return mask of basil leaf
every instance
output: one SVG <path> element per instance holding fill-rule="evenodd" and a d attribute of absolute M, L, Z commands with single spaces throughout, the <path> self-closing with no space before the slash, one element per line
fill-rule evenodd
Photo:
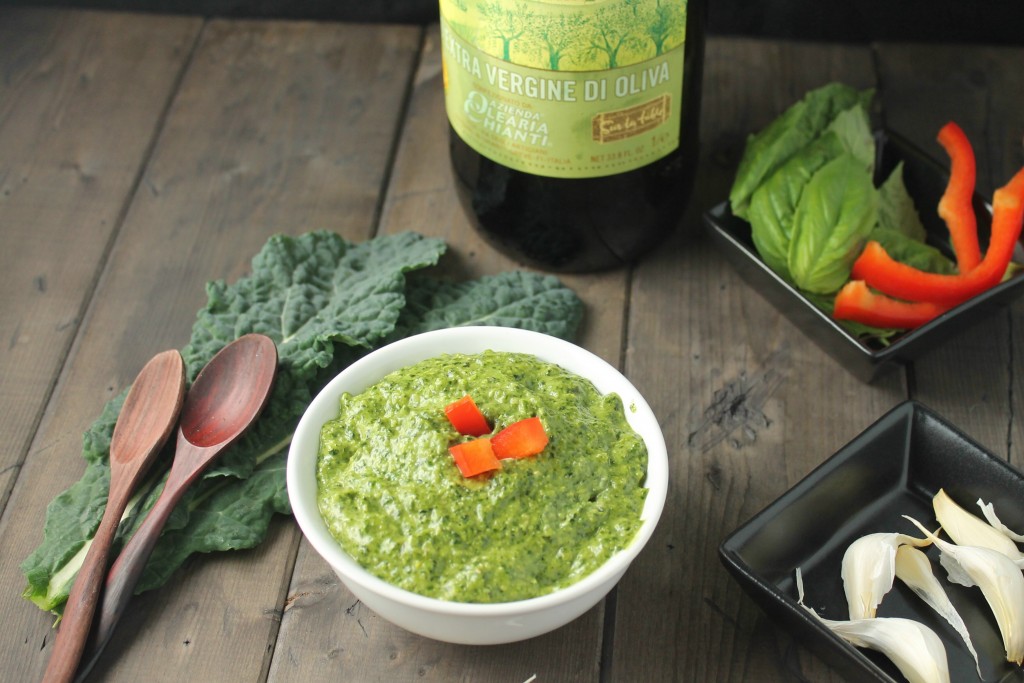
<path fill-rule="evenodd" d="M 870 238 L 879 242 L 893 259 L 912 266 L 920 270 L 942 274 L 956 274 L 957 270 L 956 264 L 938 249 L 908 236 L 901 231 L 888 228 L 878 227 L 870 233 Z"/>
<path fill-rule="evenodd" d="M 882 328 L 866 325 L 855 321 L 843 320 L 841 323 L 844 328 L 854 336 L 862 339 L 870 345 L 880 348 L 884 348 L 890 345 L 893 339 L 903 333 L 905 330 L 894 328 Z M 831 294 L 816 294 L 804 293 L 807 299 L 831 318 L 833 317 L 835 296 Z"/>
<path fill-rule="evenodd" d="M 799 288 L 811 293 L 830 293 L 838 291 L 848 279 L 852 265 L 877 222 L 878 208 L 878 196 L 869 173 L 857 158 L 849 154 L 845 154 L 829 162 L 814 174 L 802 194 L 794 215 L 792 237 L 788 254 L 788 266 L 794 282 Z"/>
<path fill-rule="evenodd" d="M 750 198 L 756 189 L 776 169 L 805 146 L 822 134 L 838 113 L 861 103 L 866 107 L 873 95 L 872 91 L 859 91 L 840 83 L 831 83 L 807 93 L 802 100 L 795 103 L 758 133 L 748 138 L 729 197 L 732 213 L 742 218 L 747 218 Z"/>
<path fill-rule="evenodd" d="M 843 146 L 836 134 L 828 132 L 788 160 L 764 183 L 754 192 L 750 204 L 749 219 L 752 229 L 752 240 L 762 259 L 775 272 L 788 281 L 793 281 L 788 266 L 788 254 L 792 231 L 793 216 L 800 198 L 807 184 L 817 170 L 843 153 Z"/>
<path fill-rule="evenodd" d="M 918 213 L 903 180 L 903 173 L 904 163 L 900 161 L 879 189 L 880 200 L 879 209 L 879 227 L 903 233 L 908 237 L 919 242 L 925 242 L 927 235 Z"/>
<path fill-rule="evenodd" d="M 864 167 L 873 172 L 876 154 L 876 147 L 867 112 L 863 105 L 858 104 L 838 113 L 829 125 L 828 130 L 835 133 L 847 151 L 863 163 Z"/>

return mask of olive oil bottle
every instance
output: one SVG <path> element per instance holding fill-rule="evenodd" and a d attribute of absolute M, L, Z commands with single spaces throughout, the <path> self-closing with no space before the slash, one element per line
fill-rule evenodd
<path fill-rule="evenodd" d="M 696 167 L 706 7 L 703 0 L 440 0 L 443 71 L 450 136 L 450 153 L 460 199 L 487 242 L 522 261 L 551 271 L 584 271 L 604 269 L 628 262 L 652 249 L 679 225 L 690 194 Z"/>

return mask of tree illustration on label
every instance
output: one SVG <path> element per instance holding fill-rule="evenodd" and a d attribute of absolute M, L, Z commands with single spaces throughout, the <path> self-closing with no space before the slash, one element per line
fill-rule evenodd
<path fill-rule="evenodd" d="M 565 14 L 544 16 L 538 23 L 536 37 L 542 49 L 548 55 L 548 67 L 552 70 L 559 70 L 562 58 L 575 47 L 578 40 L 579 33 L 587 24 L 586 18 L 580 13 Z"/>
<path fill-rule="evenodd" d="M 511 61 L 511 49 L 512 43 L 519 39 L 526 33 L 534 19 L 534 13 L 523 3 L 516 3 L 510 8 L 499 0 L 480 3 L 477 8 L 494 37 L 500 40 L 502 44 L 502 51 L 501 58 L 506 61 Z"/>
<path fill-rule="evenodd" d="M 629 29 L 634 25 L 628 19 L 627 15 L 634 11 L 624 4 L 601 8 L 595 15 L 590 27 L 588 57 L 592 61 L 596 61 L 603 57 L 607 59 L 605 66 L 609 69 L 616 69 L 619 65 L 618 55 L 622 49 L 628 47 L 635 48 L 639 47 L 640 42 L 637 36 L 633 35 Z"/>
<path fill-rule="evenodd" d="M 685 28 L 686 17 L 685 12 L 685 6 L 678 3 L 659 2 L 654 9 L 654 15 L 652 19 L 646 26 L 646 33 L 655 47 L 655 55 L 660 56 L 668 49 L 678 43 L 673 37 L 681 36 Z"/>
<path fill-rule="evenodd" d="M 589 71 L 618 68 L 663 55 L 682 44 L 685 38 L 686 4 L 677 0 L 586 0 L 554 2 L 546 0 L 441 0 L 444 16 L 454 31 L 471 44 L 504 61 L 524 66 L 553 70 Z"/>

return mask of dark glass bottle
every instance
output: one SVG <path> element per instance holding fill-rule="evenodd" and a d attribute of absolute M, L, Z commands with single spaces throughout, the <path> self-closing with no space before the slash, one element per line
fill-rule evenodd
<path fill-rule="evenodd" d="M 706 9 L 704 0 L 688 1 L 678 147 L 661 158 L 636 169 L 595 177 L 569 178 L 544 176 L 511 168 L 479 153 L 463 140 L 452 126 L 450 130 L 450 154 L 460 201 L 485 239 L 498 249 L 526 263 L 549 271 L 576 272 L 600 270 L 626 264 L 654 248 L 679 226 L 691 193 L 698 159 L 698 136 Z"/>

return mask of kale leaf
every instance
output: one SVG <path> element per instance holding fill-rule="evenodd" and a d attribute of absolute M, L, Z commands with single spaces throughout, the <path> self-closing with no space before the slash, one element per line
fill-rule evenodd
<path fill-rule="evenodd" d="M 336 372 L 374 348 L 411 334 L 457 325 L 497 325 L 525 328 L 572 340 L 582 315 L 583 303 L 554 277 L 515 271 L 468 282 L 448 282 L 413 272 L 436 264 L 446 248 L 442 241 L 410 233 L 375 238 L 355 245 L 330 232 L 311 232 L 299 237 L 273 236 L 253 259 L 251 274 L 231 284 L 220 281 L 207 283 L 207 305 L 198 312 L 189 344 L 182 351 L 190 382 L 221 347 L 252 331 L 268 335 L 278 345 L 279 371 L 268 405 L 252 429 L 221 456 L 181 500 L 165 527 L 143 574 L 137 592 L 160 587 L 192 554 L 254 547 L 263 540 L 274 514 L 290 514 L 285 481 L 287 446 L 302 413 L 319 390 Z M 101 518 L 109 485 L 108 451 L 113 428 L 126 392 L 109 402 L 83 438 L 84 476 L 49 504 L 42 543 L 20 566 L 28 582 L 24 595 L 43 609 L 59 613 Z M 161 471 L 154 474 L 132 502 L 118 532 L 118 547 L 130 536 L 159 495 L 174 447 L 169 443 Z"/>

